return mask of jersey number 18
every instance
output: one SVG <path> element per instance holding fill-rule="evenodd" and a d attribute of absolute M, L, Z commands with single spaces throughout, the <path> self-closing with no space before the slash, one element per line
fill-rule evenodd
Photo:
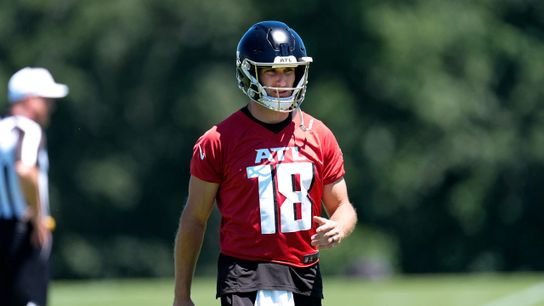
<path fill-rule="evenodd" d="M 310 229 L 312 220 L 312 203 L 308 196 L 308 192 L 311 187 L 313 180 L 313 165 L 309 162 L 294 162 L 290 163 L 281 163 L 276 165 L 274 169 L 272 165 L 259 165 L 246 168 L 248 178 L 257 178 L 259 186 L 259 199 L 261 230 L 261 234 L 273 234 L 277 232 L 277 213 L 279 209 L 279 225 L 282 233 L 296 232 Z M 278 204 L 275 191 L 276 185 L 279 193 L 285 197 L 284 202 Z"/>

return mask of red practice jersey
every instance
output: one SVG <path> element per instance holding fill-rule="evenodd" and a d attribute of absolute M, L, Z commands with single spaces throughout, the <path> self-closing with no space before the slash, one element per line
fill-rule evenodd
<path fill-rule="evenodd" d="M 316 226 L 312 221 L 312 217 L 321 215 L 323 186 L 334 182 L 344 176 L 344 167 L 342 153 L 332 132 L 320 121 L 303 112 L 306 131 L 299 127 L 300 117 L 293 114 L 293 121 L 278 133 L 274 133 L 254 121 L 241 111 L 237 111 L 229 117 L 209 130 L 199 138 L 194 147 L 191 163 L 191 175 L 206 181 L 220 184 L 216 201 L 222 217 L 220 231 L 220 245 L 222 253 L 239 259 L 280 263 L 300 267 L 310 266 L 315 263 L 318 250 L 310 244 L 311 236 L 315 234 Z"/>

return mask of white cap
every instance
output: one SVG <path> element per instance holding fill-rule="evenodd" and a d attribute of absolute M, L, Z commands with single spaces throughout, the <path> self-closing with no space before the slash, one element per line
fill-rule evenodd
<path fill-rule="evenodd" d="M 50 72 L 44 68 L 37 68 L 25 67 L 14 74 L 10 79 L 8 83 L 8 99 L 12 104 L 24 98 L 30 96 L 35 96 L 47 98 L 60 98 L 64 97 L 68 94 L 69 90 L 67 85 L 58 83 L 55 82 Z"/>

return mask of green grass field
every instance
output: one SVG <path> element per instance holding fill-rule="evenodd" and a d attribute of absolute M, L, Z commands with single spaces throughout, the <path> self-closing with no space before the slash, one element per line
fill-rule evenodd
<path fill-rule="evenodd" d="M 544 306 L 544 274 L 500 275 L 485 275 L 424 276 L 408 277 L 397 277 L 385 280 L 375 281 L 333 278 L 325 278 L 325 299 L 323 305 L 328 306 L 392 306 L 396 305 L 417 306 Z M 171 305 L 173 284 L 172 280 L 147 280 L 140 280 L 70 281 L 72 282 L 58 281 L 52 283 L 50 302 L 50 306 L 148 306 Z M 196 278 L 193 293 L 196 306 L 216 306 L 220 304 L 215 300 L 215 284 L 213 279 Z"/>

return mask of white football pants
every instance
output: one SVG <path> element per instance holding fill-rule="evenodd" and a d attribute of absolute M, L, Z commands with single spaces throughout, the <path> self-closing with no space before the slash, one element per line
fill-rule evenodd
<path fill-rule="evenodd" d="M 283 290 L 259 290 L 257 293 L 256 300 L 254 306 L 295 306 L 292 292 Z"/>

